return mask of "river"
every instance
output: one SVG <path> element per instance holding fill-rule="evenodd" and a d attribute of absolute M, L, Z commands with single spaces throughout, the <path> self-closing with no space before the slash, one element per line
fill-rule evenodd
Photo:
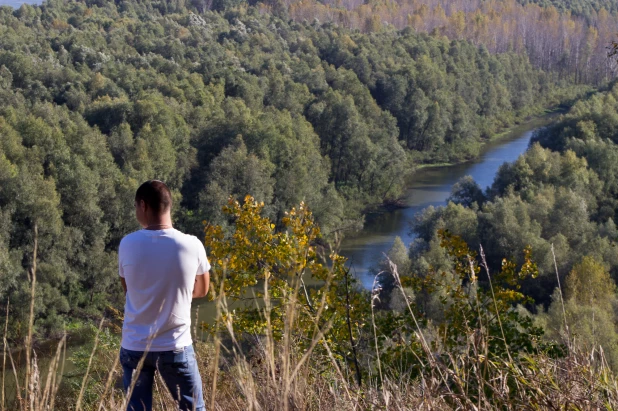
<path fill-rule="evenodd" d="M 422 168 L 415 172 L 404 197 L 405 208 L 368 215 L 363 230 L 343 241 L 340 253 L 346 257 L 353 273 L 360 281 L 365 288 L 370 289 L 373 284 L 376 264 L 383 258 L 383 253 L 388 252 L 398 235 L 408 247 L 415 237 L 410 228 L 416 214 L 429 206 L 445 205 L 453 185 L 461 178 L 470 174 L 483 190 L 492 184 L 499 167 L 506 162 L 512 162 L 525 152 L 533 135 L 535 130 L 548 124 L 555 115 L 547 115 L 515 127 L 503 136 L 483 146 L 481 154 L 477 160 L 456 165 Z"/>

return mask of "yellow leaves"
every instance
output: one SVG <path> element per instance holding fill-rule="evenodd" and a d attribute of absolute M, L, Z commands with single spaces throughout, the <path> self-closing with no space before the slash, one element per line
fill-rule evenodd
<path fill-rule="evenodd" d="M 524 298 L 523 294 L 514 290 L 508 289 L 502 289 L 496 292 L 496 299 L 503 303 L 515 303 L 520 301 Z M 505 307 L 508 308 L 508 306 Z"/>
<path fill-rule="evenodd" d="M 347 284 L 352 289 L 353 279 L 348 277 L 345 265 L 346 259 L 336 253 L 330 253 L 330 261 L 322 261 L 319 255 L 317 241 L 321 233 L 312 214 L 304 203 L 288 211 L 282 221 L 282 229 L 278 231 L 276 223 L 261 215 L 264 203 L 258 203 L 252 196 L 247 196 L 242 204 L 230 197 L 224 211 L 233 222 L 230 233 L 219 226 L 205 225 L 205 243 L 213 263 L 212 288 L 217 293 L 222 289 L 229 303 L 249 298 L 257 293 L 259 305 L 267 287 L 268 298 L 273 302 L 268 314 L 261 308 L 256 309 L 253 301 L 244 308 L 237 309 L 234 319 L 234 328 L 245 333 L 263 333 L 267 324 L 276 338 L 281 338 L 286 329 L 300 336 L 299 341 L 310 341 L 315 330 L 317 308 L 321 307 L 322 320 L 331 323 L 328 334 L 333 346 L 344 344 L 349 340 L 346 319 L 347 305 L 342 288 Z M 352 322 L 360 327 L 370 323 L 364 316 L 369 312 L 368 301 L 358 293 L 349 293 L 349 311 Z M 311 275 L 312 287 L 301 287 L 298 281 Z M 288 324 L 290 309 L 294 312 L 293 324 Z M 251 289 L 259 283 L 259 289 Z M 265 315 L 271 315 L 267 323 Z"/>
<path fill-rule="evenodd" d="M 56 19 L 54 19 L 51 24 L 52 28 L 56 29 L 57 30 L 63 31 L 69 28 L 70 26 L 67 22 L 62 20 Z"/>
<path fill-rule="evenodd" d="M 298 208 L 290 210 L 282 221 L 286 229 L 280 232 L 275 231 L 276 225 L 267 218 L 260 215 L 265 204 L 256 202 L 252 196 L 246 196 L 242 205 L 231 197 L 223 211 L 235 220 L 234 232 L 226 236 L 220 226 L 205 226 L 205 242 L 211 256 L 216 263 L 216 269 L 221 269 L 226 261 L 226 283 L 224 287 L 228 297 L 238 297 L 242 290 L 241 278 L 251 278 L 250 284 L 275 275 L 281 278 L 288 278 L 297 274 L 309 265 L 312 265 L 317 257 L 315 250 L 311 245 L 319 234 L 312 215 L 302 203 Z"/>
<path fill-rule="evenodd" d="M 536 278 L 539 274 L 538 267 L 536 263 L 532 261 L 531 255 L 533 250 L 529 244 L 524 250 L 524 263 L 521 268 L 520 273 L 520 278 L 523 279 L 529 276 L 532 278 Z"/>

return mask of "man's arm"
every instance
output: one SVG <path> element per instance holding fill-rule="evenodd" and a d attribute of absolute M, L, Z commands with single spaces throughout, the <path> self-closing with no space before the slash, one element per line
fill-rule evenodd
<path fill-rule="evenodd" d="M 122 255 L 123 241 L 121 241 L 119 246 L 118 255 L 118 272 L 122 287 L 124 291 L 125 297 L 127 293 L 127 286 L 126 281 L 124 277 L 124 272 L 122 262 Z"/>
<path fill-rule="evenodd" d="M 201 275 L 197 275 L 196 278 L 192 298 L 202 298 L 206 296 L 208 292 L 209 288 L 209 280 L 210 274 L 207 272 Z"/>

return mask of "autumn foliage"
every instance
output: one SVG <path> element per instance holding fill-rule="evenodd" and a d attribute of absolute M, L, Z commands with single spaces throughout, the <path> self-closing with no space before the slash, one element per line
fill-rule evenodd
<path fill-rule="evenodd" d="M 230 219 L 229 227 L 206 225 L 206 243 L 213 265 L 213 292 L 210 296 L 217 301 L 222 318 L 209 330 L 218 335 L 229 333 L 236 339 L 255 342 L 265 337 L 272 345 L 284 344 L 315 358 L 328 353 L 354 371 L 366 376 L 385 369 L 390 374 L 413 376 L 429 372 L 424 368 L 433 366 L 434 356 L 461 353 L 479 355 L 496 360 L 517 358 L 521 355 L 543 352 L 560 355 L 560 347 L 542 342 L 543 330 L 534 326 L 531 318 L 520 314 L 515 305 L 530 302 L 521 291 L 521 282 L 538 274 L 529 246 L 523 252 L 523 264 L 519 265 L 508 259 L 503 260 L 501 270 L 491 277 L 483 260 L 459 237 L 441 230 L 441 245 L 452 261 L 452 268 L 448 272 L 434 271 L 430 276 L 418 277 L 413 273 L 400 276 L 394 264 L 381 276 L 394 276 L 395 286 L 391 293 L 403 293 L 408 309 L 397 311 L 376 309 L 376 290 L 371 294 L 354 286 L 354 280 L 349 277 L 345 259 L 332 250 L 327 253 L 319 229 L 306 205 L 301 204 L 287 212 L 279 228 L 263 214 L 264 205 L 247 196 L 242 204 L 231 198 L 225 210 Z M 415 293 L 441 293 L 441 320 L 427 321 L 422 308 L 404 292 L 404 286 L 411 286 Z"/>
<path fill-rule="evenodd" d="M 601 7 L 597 11 L 593 10 L 586 16 L 577 15 L 569 11 L 561 12 L 555 6 L 543 7 L 535 3 L 512 0 L 502 1 L 481 1 L 395 0 L 364 2 L 352 0 L 334 2 L 330 1 L 305 0 L 301 1 L 289 1 L 289 14 L 297 20 L 331 22 L 364 32 L 378 32 L 393 27 L 400 30 L 406 28 L 418 33 L 426 33 L 445 36 L 453 40 L 466 40 L 485 47 L 492 53 L 515 52 L 528 55 L 534 65 L 548 72 L 556 72 L 577 82 L 590 82 L 599 83 L 614 76 L 616 68 L 615 62 L 606 58 L 607 50 L 618 23 L 616 15 Z"/>
<path fill-rule="evenodd" d="M 281 227 L 277 227 L 269 218 L 261 215 L 264 205 L 247 196 L 243 204 L 231 198 L 224 211 L 232 220 L 232 229 L 227 231 L 221 226 L 207 225 L 205 231 L 206 245 L 213 264 L 211 272 L 214 292 L 210 296 L 220 302 L 224 299 L 230 303 L 245 301 L 238 309 L 224 311 L 221 326 L 228 320 L 233 326 L 233 331 L 240 335 L 263 335 L 269 332 L 269 337 L 276 341 L 286 338 L 294 340 L 300 347 L 305 347 L 323 339 L 339 358 L 344 358 L 351 349 L 350 342 L 356 340 L 361 329 L 367 326 L 365 316 L 370 304 L 363 293 L 356 292 L 355 280 L 349 276 L 344 257 L 320 245 L 320 230 L 307 206 L 303 203 L 285 213 Z"/>

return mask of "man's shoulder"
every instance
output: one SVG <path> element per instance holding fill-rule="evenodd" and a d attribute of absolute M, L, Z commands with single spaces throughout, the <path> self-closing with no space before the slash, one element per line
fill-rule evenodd
<path fill-rule="evenodd" d="M 190 244 L 194 245 L 195 246 L 199 246 L 197 245 L 203 246 L 202 242 L 201 241 L 197 236 L 181 232 L 182 231 L 176 230 L 177 235 L 183 240 Z"/>
<path fill-rule="evenodd" d="M 132 243 L 134 243 L 143 239 L 143 234 L 142 236 L 141 230 L 139 230 L 128 234 L 124 236 L 120 242 L 119 248 L 123 248 L 122 247 L 130 245 Z"/>

